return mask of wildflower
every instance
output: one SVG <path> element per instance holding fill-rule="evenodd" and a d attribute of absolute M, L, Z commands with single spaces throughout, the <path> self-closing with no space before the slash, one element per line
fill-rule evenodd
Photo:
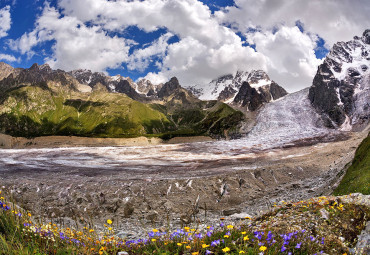
<path fill-rule="evenodd" d="M 227 229 L 233 229 L 235 227 L 232 225 L 227 225 Z"/>
<path fill-rule="evenodd" d="M 205 254 L 207 255 L 212 254 L 212 252 L 208 250 L 206 250 Z"/>
<path fill-rule="evenodd" d="M 281 252 L 283 252 L 287 249 L 285 248 L 287 247 L 283 246 L 282 245 Z"/>
<path fill-rule="evenodd" d="M 31 213 L 28 213 L 28 216 L 31 217 L 32 216 Z"/>
<path fill-rule="evenodd" d="M 156 239 L 151 239 L 152 242 L 156 242 Z"/>
<path fill-rule="evenodd" d="M 107 222 L 109 225 L 112 224 L 112 220 L 108 219 Z"/>
<path fill-rule="evenodd" d="M 229 252 L 230 250 L 230 248 L 229 247 L 225 247 L 225 248 L 221 250 L 224 252 Z"/>
<path fill-rule="evenodd" d="M 245 232 L 241 232 L 242 235 L 245 235 L 247 233 Z"/>
<path fill-rule="evenodd" d="M 259 249 L 259 250 L 264 252 L 267 248 L 266 246 L 261 246 Z"/>
<path fill-rule="evenodd" d="M 302 242 L 298 243 L 297 244 L 295 247 L 296 249 L 300 249 L 301 247 L 301 243 Z"/>
<path fill-rule="evenodd" d="M 203 244 L 202 243 L 202 248 L 206 248 L 210 246 L 211 245 Z"/>
<path fill-rule="evenodd" d="M 153 230 L 151 231 L 155 233 L 159 231 L 157 229 L 153 229 Z"/>
<path fill-rule="evenodd" d="M 245 254 L 245 251 L 239 251 L 239 254 Z"/>
<path fill-rule="evenodd" d="M 200 253 L 198 252 L 194 252 L 190 254 L 194 255 L 198 255 Z"/>
<path fill-rule="evenodd" d="M 191 246 L 187 245 L 189 246 L 186 246 L 186 249 L 191 249 Z"/>
<path fill-rule="evenodd" d="M 229 238 L 229 235 L 224 235 L 224 238 Z"/>
<path fill-rule="evenodd" d="M 208 231 L 206 235 L 209 237 L 213 236 L 212 235 L 212 232 L 210 231 Z"/>
<path fill-rule="evenodd" d="M 245 241 L 249 240 L 249 237 L 248 236 L 244 236 L 243 239 Z"/>
<path fill-rule="evenodd" d="M 182 246 L 182 243 L 177 243 L 178 246 Z"/>
<path fill-rule="evenodd" d="M 91 233 L 95 231 L 92 229 L 89 230 L 90 234 Z"/>

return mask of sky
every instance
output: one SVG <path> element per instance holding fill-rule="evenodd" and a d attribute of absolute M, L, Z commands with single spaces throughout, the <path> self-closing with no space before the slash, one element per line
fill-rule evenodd
<path fill-rule="evenodd" d="M 222 75 L 255 69 L 261 69 L 267 72 L 271 79 L 291 92 L 310 86 L 319 65 L 335 42 L 351 40 L 355 35 L 361 36 L 364 30 L 370 27 L 370 0 L 188 0 L 33 0 L 0 0 L 0 60 L 16 67 L 28 68 L 34 63 L 48 63 L 52 68 L 65 70 L 84 69 L 102 72 L 112 75 L 119 74 L 136 80 L 147 78 L 156 84 L 167 81 L 173 76 L 177 77 L 183 86 L 205 84 Z"/>

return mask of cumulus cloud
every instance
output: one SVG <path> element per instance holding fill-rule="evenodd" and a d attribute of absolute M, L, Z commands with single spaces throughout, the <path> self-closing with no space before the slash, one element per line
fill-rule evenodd
<path fill-rule="evenodd" d="M 178 77 L 181 83 L 184 85 L 204 84 L 217 77 L 224 74 L 233 73 L 239 70 L 266 69 L 266 59 L 261 53 L 255 52 L 252 48 L 243 46 L 241 40 L 239 43 L 231 44 L 225 44 L 211 48 L 207 45 L 191 37 L 187 37 L 178 42 L 168 46 L 168 52 L 166 56 L 163 60 L 163 66 L 161 72 L 158 73 L 158 78 L 152 73 L 145 77 L 148 79 L 153 78 L 161 80 L 161 78 L 166 77 L 168 78 L 174 76 Z"/>
<path fill-rule="evenodd" d="M 128 61 L 129 41 L 116 36 L 111 37 L 98 26 L 89 27 L 75 17 L 67 16 L 62 17 L 58 11 L 54 8 L 46 5 L 41 16 L 37 20 L 35 29 L 31 33 L 26 33 L 20 38 L 10 43 L 13 49 L 17 49 L 23 54 L 31 51 L 34 46 L 46 41 L 55 41 L 53 48 L 53 55 L 45 60 L 54 68 L 60 68 L 66 70 L 71 70 L 79 68 L 87 68 L 96 71 L 102 71 L 108 68 L 118 68 L 123 62 Z"/>
<path fill-rule="evenodd" d="M 256 50 L 267 57 L 267 72 L 277 83 L 284 85 L 288 91 L 294 91 L 298 88 L 306 87 L 311 85 L 312 79 L 316 73 L 317 67 L 322 61 L 316 58 L 314 50 L 316 46 L 317 37 L 313 37 L 301 32 L 297 26 L 291 27 L 282 26 L 277 32 L 273 33 L 271 31 L 263 32 L 258 32 L 250 34 L 248 39 L 251 43 L 256 45 Z"/>
<path fill-rule="evenodd" d="M 20 60 L 18 59 L 12 55 L 6 54 L 4 54 L 0 53 L 0 60 L 4 60 L 10 62 L 16 62 Z"/>
<path fill-rule="evenodd" d="M 10 30 L 11 26 L 11 19 L 10 10 L 10 6 L 8 5 L 1 9 L 0 10 L 0 38 L 4 37 L 8 35 L 8 30 Z"/>
<path fill-rule="evenodd" d="M 144 1 L 72 0 L 59 0 L 56 8 L 45 5 L 43 12 L 37 19 L 34 30 L 9 43 L 11 48 L 31 56 L 35 47 L 46 41 L 53 41 L 52 55 L 45 60 L 53 67 L 69 70 L 79 68 L 88 68 L 94 71 L 103 71 L 109 68 L 118 68 L 123 63 L 127 64 L 128 69 L 141 71 L 145 77 L 155 83 L 163 82 L 174 76 L 178 77 L 182 85 L 189 85 L 206 83 L 219 76 L 240 70 L 263 69 L 277 82 L 290 91 L 295 91 L 304 87 L 310 86 L 317 67 L 321 62 L 315 55 L 318 36 L 324 38 L 328 47 L 338 40 L 349 40 L 352 36 L 361 34 L 364 29 L 370 27 L 368 16 L 370 6 L 366 0 L 351 1 L 347 0 L 337 1 L 269 0 L 235 0 L 236 6 L 230 6 L 212 14 L 208 6 L 197 0 L 148 0 Z M 146 32 L 151 32 L 163 27 L 168 31 L 149 44 L 132 51 L 133 42 L 124 38 L 125 29 L 133 25 Z M 144 73 L 155 59 L 161 59 L 156 64 L 160 71 Z M 254 48 L 246 44 L 236 32 L 243 34 Z M 305 27 L 302 33 L 295 24 L 298 20 Z M 179 39 L 176 43 L 169 43 L 169 39 L 175 34 Z"/>
<path fill-rule="evenodd" d="M 168 41 L 173 35 L 173 34 L 169 32 L 161 36 L 156 40 L 149 46 L 148 47 L 136 50 L 130 57 L 128 64 L 128 68 L 131 70 L 135 70 L 144 71 L 148 66 L 153 57 L 156 56 L 162 58 L 165 56 L 168 45 Z"/>
<path fill-rule="evenodd" d="M 331 1 L 312 0 L 308 1 L 304 0 L 276 0 L 272 1 L 268 0 L 235 0 L 235 6 L 226 7 L 223 11 L 219 11 L 215 14 L 219 21 L 231 24 L 240 31 L 244 32 L 251 28 L 255 28 L 263 31 L 271 29 L 280 24 L 293 27 L 298 20 L 302 22 L 306 31 L 316 34 L 325 39 L 330 47 L 337 41 L 348 41 L 355 35 L 360 35 L 365 29 L 370 27 L 370 21 L 369 17 L 370 9 L 370 5 L 368 0 L 359 0 L 353 1 L 349 0 Z"/>

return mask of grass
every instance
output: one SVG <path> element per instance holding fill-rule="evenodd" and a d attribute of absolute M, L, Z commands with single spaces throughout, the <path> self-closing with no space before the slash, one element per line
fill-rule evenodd
<path fill-rule="evenodd" d="M 133 100 L 125 95 L 118 93 L 109 93 L 103 90 L 85 94 L 66 88 L 62 89 L 49 84 L 50 88 L 35 86 L 25 86 L 14 89 L 0 96 L 0 132 L 15 136 L 31 137 L 53 135 L 68 135 L 98 137 L 117 137 L 158 136 L 166 139 L 177 136 L 209 135 L 223 137 L 228 132 L 237 132 L 239 123 L 243 120 L 243 114 L 222 103 L 216 103 L 207 109 L 209 103 L 200 101 L 184 106 L 177 103 L 173 105 L 169 103 L 165 105 L 153 104 L 146 104 Z"/>
<path fill-rule="evenodd" d="M 341 181 L 338 187 L 334 190 L 334 195 L 343 195 L 353 193 L 360 193 L 370 195 L 370 133 L 362 142 L 357 149 L 355 155 L 354 159 L 351 166 L 348 169 L 345 175 Z"/>
<path fill-rule="evenodd" d="M 285 202 L 269 213 L 255 219 L 247 218 L 235 224 L 221 218 L 219 222 L 200 230 L 197 226 L 188 226 L 174 230 L 163 228 L 154 229 L 147 233 L 147 238 L 138 240 L 122 240 L 115 235 L 114 223 L 109 218 L 102 231 L 86 226 L 81 229 L 63 228 L 55 224 L 42 222 L 37 223 L 33 222 L 31 214 L 13 205 L 3 197 L 0 197 L 0 254 L 85 254 L 89 255 L 98 254 L 116 254 L 120 251 L 125 251 L 130 254 L 273 254 L 318 254 L 322 252 L 329 254 L 344 254 L 349 250 L 344 243 L 353 243 L 353 238 L 363 229 L 368 217 L 369 208 L 360 208 L 360 206 L 338 202 L 338 198 L 328 197 L 322 197 L 290 204 Z M 290 216 L 303 220 L 298 224 L 287 221 L 283 227 L 276 223 L 272 224 L 273 220 L 279 219 L 282 214 L 286 219 Z M 343 236 L 346 240 L 342 243 L 328 235 L 324 236 L 319 227 L 324 224 L 330 224 L 328 228 L 336 237 Z M 330 216 L 324 221 L 318 215 L 320 210 L 326 210 Z M 353 221 L 351 228 L 345 232 L 340 226 L 347 224 L 346 220 Z M 307 221 L 318 218 L 317 222 Z"/>

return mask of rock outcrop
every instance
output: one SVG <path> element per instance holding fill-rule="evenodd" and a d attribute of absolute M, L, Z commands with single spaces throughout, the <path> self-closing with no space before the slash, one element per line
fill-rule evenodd
<path fill-rule="evenodd" d="M 244 107 L 250 111 L 254 111 L 259 108 L 263 104 L 275 100 L 287 94 L 286 90 L 271 80 L 265 72 L 261 70 L 252 70 L 251 72 L 243 71 L 239 71 L 234 75 L 230 74 L 222 76 L 212 81 L 208 84 L 200 86 L 200 85 L 190 87 L 189 89 L 202 100 L 218 100 L 232 105 Z"/>
<path fill-rule="evenodd" d="M 353 40 L 346 42 L 339 42 L 334 45 L 322 64 L 319 67 L 309 91 L 309 98 L 312 104 L 322 116 L 325 121 L 326 126 L 333 128 L 339 128 L 343 130 L 350 130 L 353 128 L 359 128 L 364 127 L 369 123 L 370 115 L 370 30 L 366 30 L 360 38 L 356 36 Z"/>

